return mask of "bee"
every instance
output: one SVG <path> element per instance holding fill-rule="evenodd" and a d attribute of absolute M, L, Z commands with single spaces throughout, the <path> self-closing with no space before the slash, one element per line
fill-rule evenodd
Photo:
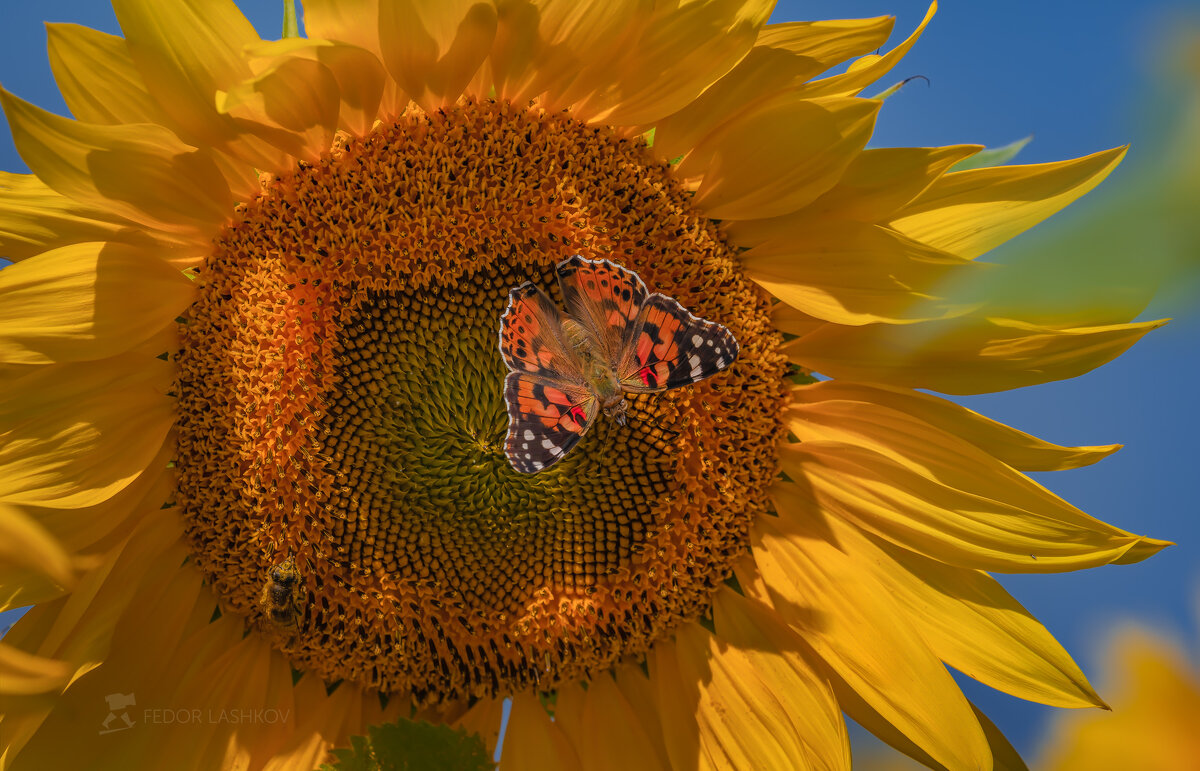
<path fill-rule="evenodd" d="M 301 576 L 296 566 L 294 558 L 290 556 L 281 563 L 270 568 L 260 598 L 260 605 L 273 622 L 286 629 L 293 629 L 298 626 L 303 612 L 300 582 Z"/>

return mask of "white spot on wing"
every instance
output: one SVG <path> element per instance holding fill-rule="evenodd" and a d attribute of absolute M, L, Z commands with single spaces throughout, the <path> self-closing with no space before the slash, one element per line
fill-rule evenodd
<path fill-rule="evenodd" d="M 692 338 L 692 345 L 698 347 L 703 343 L 703 337 L 698 334 L 694 334 Z"/>
<path fill-rule="evenodd" d="M 692 369 L 690 375 L 694 378 L 698 377 L 701 373 L 701 361 L 698 355 L 689 355 L 689 363 Z"/>

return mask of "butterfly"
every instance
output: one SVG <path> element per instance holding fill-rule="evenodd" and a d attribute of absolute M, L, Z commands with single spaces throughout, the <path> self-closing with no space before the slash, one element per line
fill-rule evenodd
<path fill-rule="evenodd" d="M 511 289 L 500 323 L 500 353 L 509 370 L 505 380 L 505 398 L 509 420 L 505 449 L 513 469 L 530 475 L 558 463 L 581 439 L 601 410 L 620 425 L 626 425 L 626 393 L 655 393 L 701 381 L 729 367 L 738 357 L 739 344 L 729 329 L 717 323 L 696 317 L 667 295 L 649 292 L 638 274 L 608 260 L 588 260 L 577 254 L 557 264 L 556 271 L 568 312 L 564 315 L 546 293 L 529 281 Z"/>

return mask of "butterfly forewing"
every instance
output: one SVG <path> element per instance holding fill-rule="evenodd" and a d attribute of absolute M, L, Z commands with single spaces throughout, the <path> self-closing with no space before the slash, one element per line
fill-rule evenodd
<path fill-rule="evenodd" d="M 577 356 L 562 338 L 561 315 L 551 299 L 540 289 L 531 283 L 527 282 L 510 290 L 507 308 L 501 318 L 500 331 L 500 350 L 505 363 L 513 372 L 523 372 L 568 383 L 583 383 L 583 378 Z"/>
<path fill-rule="evenodd" d="M 529 474 L 543 470 L 557 462 L 577 444 L 589 427 L 598 410 L 598 403 L 594 394 L 585 385 L 560 382 L 520 372 L 511 372 L 505 380 L 505 394 L 509 423 L 506 445 L 506 454 L 510 462 L 518 472 Z"/>
<path fill-rule="evenodd" d="M 655 392 L 687 385 L 714 375 L 730 366 L 737 358 L 740 346 L 731 331 L 723 325 L 694 316 L 671 297 L 656 292 L 646 299 L 635 322 L 634 337 L 626 347 L 617 369 L 618 379 L 623 390 L 636 393 Z"/>
<path fill-rule="evenodd" d="M 638 315 L 648 295 L 645 285 L 637 274 L 607 260 L 588 260 L 576 255 L 559 263 L 557 271 L 568 313 L 581 324 L 592 338 L 603 361 L 616 370 L 626 347 L 633 334 Z"/>

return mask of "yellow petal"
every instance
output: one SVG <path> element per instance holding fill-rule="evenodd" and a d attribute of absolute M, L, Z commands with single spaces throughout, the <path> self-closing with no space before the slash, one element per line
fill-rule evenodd
<path fill-rule="evenodd" d="M 427 110 L 453 103 L 462 95 L 488 55 L 496 34 L 497 19 L 495 6 L 477 0 L 443 0 L 437 3 L 423 3 L 416 0 L 381 0 L 379 8 L 380 43 L 383 60 L 392 76 L 414 101 Z"/>
<path fill-rule="evenodd" d="M 511 709 L 503 747 L 506 769 L 513 771 L 573 771 L 580 768 L 579 760 L 563 732 L 550 718 L 536 696 L 521 692 L 512 697 Z"/>
<path fill-rule="evenodd" d="M 582 115 L 614 125 L 647 125 L 682 109 L 732 69 L 751 49 L 774 4 L 772 0 L 699 0 L 677 5 L 669 4 L 652 18 L 637 41 L 615 63 L 611 85 L 577 106 Z"/>
<path fill-rule="evenodd" d="M 29 364 L 103 359 L 138 346 L 169 325 L 190 304 L 196 286 L 178 271 L 129 247 L 100 243 L 65 246 L 0 270 L 0 361 Z"/>
<path fill-rule="evenodd" d="M 74 584 L 74 573 L 69 556 L 52 534 L 19 508 L 0 502 L 0 565 L 17 566 L 48 577 L 62 587 L 69 588 Z"/>
<path fill-rule="evenodd" d="M 148 465 L 146 471 L 110 498 L 95 505 L 81 508 L 55 508 L 39 506 L 25 506 L 26 510 L 70 552 L 83 555 L 92 562 L 117 546 L 137 527 L 143 518 L 155 515 L 163 506 L 172 502 L 174 497 L 175 469 L 168 466 L 175 456 L 175 443 L 170 434 L 157 454 Z"/>
<path fill-rule="evenodd" d="M 0 692 L 8 694 L 31 694 L 51 692 L 61 690 L 68 682 L 72 668 L 66 663 L 31 655 L 0 642 Z"/>
<path fill-rule="evenodd" d="M 922 422 L 944 428 L 958 438 L 972 444 L 1013 468 L 1024 471 L 1050 471 L 1078 468 L 1092 464 L 1116 452 L 1122 445 L 1066 447 L 1048 442 L 990 419 L 951 401 L 910 389 L 830 380 L 793 390 L 793 402 L 806 404 L 829 400 L 840 400 L 878 406 L 905 413 Z"/>
<path fill-rule="evenodd" d="M 812 317 L 782 302 L 775 302 L 771 312 L 772 323 L 776 329 L 789 335 L 800 336 L 808 334 L 827 323 L 823 320 Z"/>
<path fill-rule="evenodd" d="M 6 741 L 14 769 L 86 767 L 96 769 L 118 769 L 136 765 L 148 739 L 165 728 L 142 720 L 141 707 L 171 707 L 171 691 L 193 656 L 199 660 L 197 646 L 188 642 L 199 631 L 208 631 L 215 602 L 203 589 L 201 575 L 193 569 L 181 568 L 177 562 L 171 575 L 157 585 L 140 584 L 132 593 L 127 585 L 124 592 L 132 597 L 120 620 L 102 666 L 94 667 L 73 681 L 47 714 L 26 716 L 17 735 L 8 734 L 10 714 L 5 714 Z M 135 728 L 101 735 L 98 723 L 106 717 L 101 711 L 96 729 L 80 732 L 69 743 L 61 740 L 79 725 L 80 714 L 91 714 L 97 704 L 104 709 L 109 694 L 135 694 L 135 708 L 130 710 Z M 226 649 L 242 637 L 241 621 L 227 616 L 211 626 Z M 145 758 L 144 765 L 154 766 L 154 758 Z M 108 724 L 114 728 L 122 724 L 118 721 Z"/>
<path fill-rule="evenodd" d="M 69 109 L 81 121 L 103 124 L 140 123 L 158 123 L 164 126 L 166 118 L 157 104 L 147 91 L 127 49 L 123 38 L 74 24 L 47 23 L 50 64 L 57 84 Z"/>
<path fill-rule="evenodd" d="M 936 470 L 946 475 L 944 481 L 933 478 L 934 471 L 921 472 L 871 449 L 832 441 L 806 441 L 781 448 L 781 466 L 799 485 L 783 485 L 777 492 L 792 504 L 827 511 L 900 546 L 955 566 L 1007 572 L 1057 572 L 1148 558 L 1169 543 L 1139 536 L 1094 519 L 1047 492 L 1021 488 L 1007 480 L 986 479 L 987 466 L 964 463 Z M 994 494 L 999 487 L 1019 498 L 1013 502 Z"/>
<path fill-rule="evenodd" d="M 880 584 L 855 560 L 819 535 L 820 524 L 809 514 L 802 515 L 807 531 L 789 526 L 783 533 L 765 518 L 760 518 L 752 535 L 754 556 L 781 614 L 848 687 L 896 729 L 949 769 L 992 769 L 991 758 L 984 734 L 960 689 L 896 605 L 888 588 Z M 776 503 L 779 511 L 792 503 L 788 502 Z"/>
<path fill-rule="evenodd" d="M 61 413 L 75 411 L 77 404 L 95 394 L 135 387 L 146 387 L 163 396 L 170 390 L 175 374 L 175 365 L 156 357 L 167 349 L 161 345 L 169 338 L 158 336 L 140 348 L 117 355 L 98 364 L 93 361 L 76 362 L 32 367 L 5 380 L 5 401 L 0 402 L 0 424 L 6 431 L 26 422 L 35 423 Z"/>
<path fill-rule="evenodd" d="M 794 211 L 808 204 L 832 187 L 871 135 L 879 103 L 868 100 L 846 99 L 799 101 L 789 97 L 773 101 L 729 123 L 701 143 L 675 169 L 680 178 L 704 174 L 693 202 L 711 217 L 721 219 L 740 219 L 770 217 Z"/>
<path fill-rule="evenodd" d="M 186 704 L 206 718 L 191 726 L 186 738 L 193 748 L 184 762 L 173 764 L 180 769 L 231 769 L 259 767 L 294 729 L 292 721 L 295 715 L 291 670 L 285 658 L 274 651 L 269 640 L 261 635 L 251 634 L 222 647 L 213 644 L 207 661 L 181 676 L 168 703 Z M 146 758 L 167 757 L 179 750 L 180 737 L 174 730 L 152 730 L 143 751 Z"/>
<path fill-rule="evenodd" d="M 194 136 L 194 141 L 202 142 L 201 136 L 163 111 L 157 99 L 150 94 L 123 38 L 72 24 L 48 24 L 50 60 L 56 80 L 72 113 L 81 121 L 103 124 L 153 123 L 169 128 L 178 135 Z M 239 198 L 251 198 L 259 192 L 257 174 L 252 166 L 217 153 L 216 161 L 231 188 Z"/>
<path fill-rule="evenodd" d="M 816 74 L 847 57 L 873 49 L 886 39 L 893 21 L 889 16 L 873 19 L 823 22 L 798 22 L 767 26 L 761 30 L 753 48 L 732 70 L 680 110 L 657 122 L 653 152 L 663 160 L 672 160 L 685 154 L 721 125 L 783 91 L 800 85 Z"/>
<path fill-rule="evenodd" d="M 649 0 L 610 0 L 606 2 L 575 2 L 571 0 L 547 0 L 534 6 L 519 0 L 505 0 L 498 3 L 500 22 L 490 66 L 498 95 L 517 103 L 536 97 L 550 111 L 568 108 L 611 83 L 615 65 L 634 45 L 642 30 L 648 25 L 653 7 Z"/>
<path fill-rule="evenodd" d="M 803 755 L 803 767 L 830 770 L 850 768 L 850 750 L 845 725 L 830 684 L 814 663 L 811 651 L 768 607 L 722 586 L 714 598 L 713 611 L 715 633 L 718 638 L 743 654 L 749 667 L 759 677 L 793 722 Z M 729 648 L 720 655 L 729 656 Z"/>
<path fill-rule="evenodd" d="M 364 726 L 362 696 L 359 690 L 344 683 L 328 695 L 325 684 L 316 676 L 304 675 L 294 687 L 292 701 L 295 706 L 294 721 L 295 729 L 282 747 L 274 751 L 262 767 L 264 771 L 299 771 L 317 768 L 328 759 L 329 749 L 348 746 L 352 734 L 362 735 Z"/>
<path fill-rule="evenodd" d="M 636 718 L 653 746 L 654 755 L 660 767 L 670 769 L 671 764 L 656 703 L 656 689 L 655 684 L 639 665 L 623 664 L 615 667 L 616 683 L 630 709 L 635 713 Z"/>
<path fill-rule="evenodd" d="M 343 43 L 309 38 L 294 38 L 285 40 L 265 42 L 253 50 L 255 70 L 257 74 L 289 57 L 300 57 L 319 62 L 326 67 L 335 79 L 341 102 L 338 119 L 339 128 L 360 136 L 369 132 L 378 116 L 387 76 L 382 64 L 376 55 L 363 48 Z"/>
<path fill-rule="evenodd" d="M 959 394 L 994 392 L 1070 378 L 1086 373 L 1119 356 L 1148 332 L 1165 324 L 1160 321 L 1092 327 L 1060 328 L 1030 324 L 1008 319 L 971 316 L 906 325 L 874 325 L 857 327 L 829 325 L 784 346 L 791 360 L 808 369 L 832 377 Z"/>
<path fill-rule="evenodd" d="M 941 285 L 964 270 L 979 269 L 979 265 L 930 248 L 885 228 L 851 221 L 819 222 L 790 238 L 769 240 L 742 254 L 744 269 L 753 280 L 779 299 L 813 317 L 840 324 L 905 323 L 966 313 L 969 308 L 954 305 L 932 295 Z"/>
<path fill-rule="evenodd" d="M 822 69 L 831 67 L 853 56 L 863 54 L 876 49 L 886 41 L 894 26 L 894 17 L 884 16 L 875 18 L 825 20 L 806 22 L 790 22 L 768 25 L 762 29 L 755 43 L 756 47 L 767 47 L 790 51 L 803 56 L 821 65 Z"/>
<path fill-rule="evenodd" d="M 895 215 L 890 225 L 906 235 L 940 249 L 968 258 L 975 258 L 1035 225 L 1066 206 L 1098 185 L 1123 158 L 1126 148 L 1116 148 L 1077 159 L 1045 164 L 984 168 L 946 174 Z"/>
<path fill-rule="evenodd" d="M 108 499 L 144 472 L 159 450 L 173 421 L 173 400 L 156 394 L 151 389 L 135 388 L 94 395 L 77 405 L 78 415 L 55 415 L 39 427 L 24 423 L 8 433 L 0 450 L 0 466 L 4 471 L 0 484 L 0 501 L 60 509 L 94 505 Z"/>
<path fill-rule="evenodd" d="M 227 92 L 218 92 L 217 104 L 220 111 L 235 118 L 240 126 L 297 159 L 314 162 L 331 147 L 339 116 L 340 94 L 338 83 L 330 69 L 317 60 L 290 56 Z"/>
<path fill-rule="evenodd" d="M 790 654 L 727 643 L 693 622 L 677 628 L 674 642 L 659 640 L 649 658 L 651 680 L 657 684 L 657 699 L 668 751 L 674 768 L 732 771 L 748 768 L 841 768 L 846 749 L 838 746 L 837 729 L 827 725 L 827 694 L 821 694 L 817 678 L 801 678 L 794 668 L 804 668 L 793 648 Z M 725 623 L 732 636 L 741 642 L 772 640 L 771 634 L 749 629 L 735 607 Z M 816 759 L 821 765 L 811 765 L 814 758 L 800 729 L 816 725 L 826 728 L 833 736 L 811 736 L 819 746 L 833 745 L 840 750 L 832 756 Z M 800 705 L 821 705 L 815 714 L 794 715 L 788 709 Z M 770 675 L 787 673 L 784 683 L 770 683 Z M 787 684 L 800 689 L 794 693 L 786 692 Z"/>
<path fill-rule="evenodd" d="M 304 21 L 306 36 L 310 38 L 345 42 L 376 54 L 380 52 L 378 36 L 379 0 L 303 0 Z"/>
<path fill-rule="evenodd" d="M 604 771 L 633 768 L 648 771 L 666 771 L 669 767 L 660 763 L 654 748 L 642 725 L 610 675 L 603 673 L 589 680 L 586 692 L 577 684 L 558 689 L 555 719 L 576 751 L 581 763 L 581 771 Z M 567 714 L 573 711 L 577 714 L 571 719 Z"/>
<path fill-rule="evenodd" d="M 857 529 L 833 516 L 824 520 L 834 543 L 874 574 L 881 584 L 889 588 L 898 606 L 933 652 L 948 665 L 992 687 L 1018 697 L 1048 705 L 1073 708 L 1105 705 L 1073 660 L 1044 627 L 986 573 L 951 566 L 863 536 Z M 791 508 L 781 512 L 781 529 L 791 528 L 798 513 Z"/>
<path fill-rule="evenodd" d="M 166 250 L 171 248 L 171 239 L 160 234 L 153 234 L 129 221 L 100 208 L 80 203 L 53 191 L 35 176 L 0 172 L 0 257 L 17 262 L 46 251 L 70 244 L 92 241 L 115 241 Z"/>
<path fill-rule="evenodd" d="M 69 597 L 51 605 L 32 608 L 10 631 L 4 640 L 27 651 L 70 662 L 76 667 L 85 668 L 106 658 L 117 622 L 135 598 L 131 587 L 146 585 L 165 586 L 178 571 L 187 553 L 182 540 L 182 521 L 172 512 L 145 517 L 126 541 L 115 548 L 98 564 L 83 574 Z"/>
<path fill-rule="evenodd" d="M 70 595 L 54 602 L 36 605 L 14 624 L 5 637 L 5 642 L 29 653 L 70 663 L 73 669 L 71 684 L 95 670 L 99 663 L 108 659 L 114 628 L 132 602 L 146 602 L 145 587 L 153 587 L 156 592 L 169 585 L 187 554 L 182 542 L 182 520 L 173 513 L 160 512 L 158 516 L 148 520 L 125 545 L 114 550 L 107 560 L 84 575 Z M 6 752 L 14 757 L 45 721 L 60 700 L 45 701 L 13 700 L 0 693 L 0 713 L 4 714 Z M 164 615 L 161 623 L 166 624 L 170 618 Z M 142 587 L 134 592 L 130 587 Z"/>
<path fill-rule="evenodd" d="M 168 3 L 151 0 L 114 0 L 113 7 L 126 39 L 128 50 L 147 90 L 161 109 L 171 117 L 184 140 L 198 146 L 221 147 L 236 142 L 239 133 L 231 121 L 215 109 L 215 94 L 249 78 L 252 74 L 243 54 L 243 49 L 260 41 L 257 33 L 231 0 L 184 0 Z M 243 148 L 247 163 L 261 160 Z"/>
<path fill-rule="evenodd" d="M 935 0 L 930 6 L 924 18 L 915 31 L 904 41 L 886 54 L 866 56 L 852 63 L 845 73 L 813 82 L 801 89 L 800 94 L 806 98 L 822 96 L 849 96 L 858 94 L 862 89 L 874 82 L 891 70 L 907 53 L 916 42 L 937 11 L 938 4 Z"/>
<path fill-rule="evenodd" d="M 85 124 L 56 116 L 19 99 L 0 89 L 0 102 L 5 110 L 17 149 L 32 171 L 52 189 L 77 201 L 141 223 L 169 231 L 210 235 L 230 217 L 233 204 L 229 187 L 209 152 L 184 145 L 171 131 L 151 124 L 112 126 Z"/>
<path fill-rule="evenodd" d="M 962 145 L 934 148 L 883 148 L 866 150 L 857 155 L 834 186 L 806 207 L 795 212 L 777 217 L 741 220 L 726 223 L 726 233 L 730 240 L 739 246 L 752 247 L 772 239 L 786 239 L 805 232 L 816 223 L 831 220 L 854 220 L 862 222 L 882 223 L 927 188 L 954 163 L 974 153 L 979 146 Z"/>

